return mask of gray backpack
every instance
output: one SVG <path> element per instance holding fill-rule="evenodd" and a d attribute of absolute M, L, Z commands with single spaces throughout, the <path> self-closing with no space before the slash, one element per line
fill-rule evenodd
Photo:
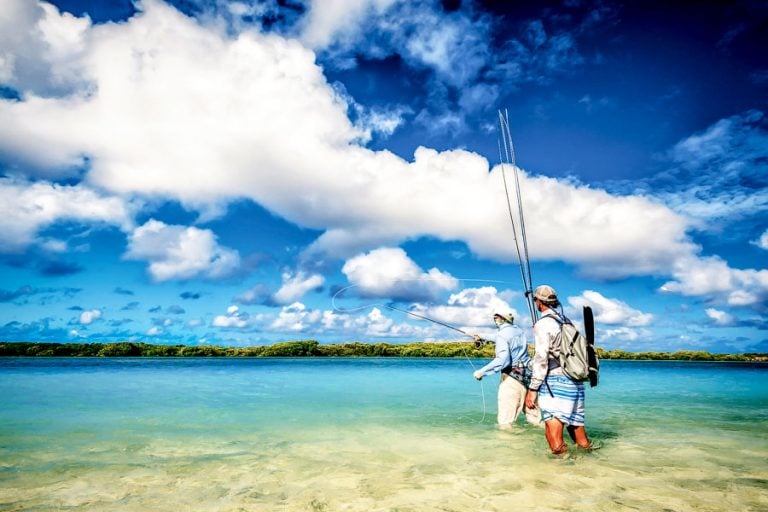
<path fill-rule="evenodd" d="M 559 358 L 559 362 L 563 371 L 568 377 L 577 382 L 590 381 L 591 386 L 596 386 L 598 381 L 599 363 L 593 341 L 582 335 L 568 318 L 561 318 L 557 315 L 549 316 L 560 324 L 561 334 L 561 342 Z M 591 322 L 591 309 L 589 313 Z"/>

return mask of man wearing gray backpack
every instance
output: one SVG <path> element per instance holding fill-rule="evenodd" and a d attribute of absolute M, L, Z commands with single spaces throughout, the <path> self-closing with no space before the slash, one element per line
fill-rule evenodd
<path fill-rule="evenodd" d="M 525 399 L 526 407 L 533 408 L 538 403 L 545 426 L 545 435 L 552 453 L 559 456 L 568 450 L 564 438 L 564 427 L 568 432 L 570 437 L 581 448 L 590 449 L 591 445 L 584 426 L 584 407 L 585 391 L 583 381 L 575 381 L 565 373 L 560 363 L 560 356 L 562 340 L 561 325 L 571 322 L 555 310 L 560 304 L 554 289 L 546 284 L 535 288 L 534 299 L 537 310 L 541 313 L 541 317 L 534 325 L 535 354 L 533 360 L 531 383 Z"/>

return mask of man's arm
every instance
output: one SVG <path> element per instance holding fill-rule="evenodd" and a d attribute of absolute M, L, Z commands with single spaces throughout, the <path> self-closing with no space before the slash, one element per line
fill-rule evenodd
<path fill-rule="evenodd" d="M 474 376 L 477 380 L 481 380 L 483 376 L 490 375 L 498 372 L 508 364 L 509 358 L 509 350 L 507 341 L 501 336 L 497 336 L 495 343 L 495 358 L 482 368 L 474 372 Z"/>
<path fill-rule="evenodd" d="M 546 318 L 543 318 L 535 324 L 533 329 L 534 333 L 535 351 L 532 367 L 532 377 L 529 389 L 533 391 L 538 391 L 546 377 L 548 367 L 550 336 Z"/>

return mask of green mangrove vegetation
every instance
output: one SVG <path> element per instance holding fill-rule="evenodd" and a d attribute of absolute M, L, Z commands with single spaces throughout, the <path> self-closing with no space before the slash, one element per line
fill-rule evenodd
<path fill-rule="evenodd" d="M 491 358 L 494 354 L 493 345 L 487 344 L 478 350 L 472 342 L 417 342 L 401 344 L 352 342 L 339 344 L 321 344 L 314 340 L 280 342 L 270 345 L 243 347 L 228 347 L 213 345 L 161 345 L 132 342 L 106 343 L 47 343 L 25 342 L 0 342 L 0 356 L 14 357 L 374 357 Z M 605 350 L 598 348 L 598 356 L 604 360 L 666 360 L 768 362 L 768 354 L 747 353 L 743 354 L 714 354 L 703 351 L 650 352 L 631 352 L 620 350 Z"/>

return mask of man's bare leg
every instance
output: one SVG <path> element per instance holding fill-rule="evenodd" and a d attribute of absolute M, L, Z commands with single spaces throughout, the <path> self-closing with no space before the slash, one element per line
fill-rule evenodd
<path fill-rule="evenodd" d="M 588 437 L 584 426 L 568 426 L 567 430 L 572 440 L 580 447 L 584 449 L 591 449 L 591 443 Z"/>
<path fill-rule="evenodd" d="M 558 455 L 567 451 L 567 446 L 564 441 L 563 436 L 563 425 L 557 418 L 552 418 L 545 422 L 545 436 L 553 454 Z"/>

